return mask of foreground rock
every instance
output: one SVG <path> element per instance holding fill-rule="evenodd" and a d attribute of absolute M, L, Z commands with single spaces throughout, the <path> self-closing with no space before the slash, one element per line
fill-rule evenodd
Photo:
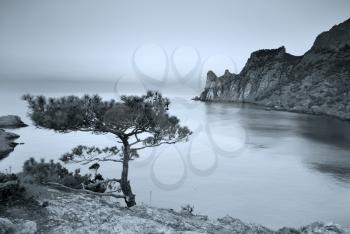
<path fill-rule="evenodd" d="M 252 53 L 245 66 L 239 74 L 232 74 L 227 70 L 223 76 L 217 77 L 212 71 L 208 72 L 205 89 L 198 99 L 204 101 L 224 101 L 247 102 L 271 107 L 277 109 L 299 112 L 330 115 L 345 119 L 350 119 L 350 18 L 348 20 L 319 35 L 316 39 L 311 49 L 302 56 L 294 56 L 287 53 L 284 47 L 268 50 L 260 50 Z"/>
<path fill-rule="evenodd" d="M 24 127 L 28 125 L 24 124 L 20 118 L 20 117 L 13 115 L 8 115 L 6 116 L 0 116 L 0 128 L 15 128 Z"/>
<path fill-rule="evenodd" d="M 0 160 L 4 158 L 10 153 L 12 152 L 18 143 L 14 142 L 15 139 L 19 138 L 19 135 L 10 132 L 6 132 L 5 130 L 0 129 Z"/>
<path fill-rule="evenodd" d="M 38 208 L 9 207 L 0 215 L 12 221 L 13 218 L 33 222 L 27 227 L 37 228 L 38 233 L 116 233 L 225 233 L 251 233 L 269 234 L 282 233 L 286 234 L 309 233 L 345 233 L 337 225 L 331 224 L 316 223 L 297 229 L 285 228 L 275 231 L 259 225 L 253 224 L 247 224 L 237 219 L 227 216 L 223 218 L 215 220 L 210 220 L 206 216 L 192 215 L 188 213 L 176 212 L 170 209 L 161 209 L 142 205 L 130 208 L 126 208 L 119 206 L 116 200 L 106 197 L 98 197 L 86 194 L 77 194 L 50 189 L 46 189 L 46 192 L 41 189 L 36 189 L 38 204 L 45 204 L 45 209 L 43 205 Z"/>
<path fill-rule="evenodd" d="M 37 232 L 37 226 L 35 222 L 26 220 L 17 220 L 16 224 L 12 222 L 8 219 L 4 218 L 0 218 L 0 233 L 3 234 L 9 234 L 13 233 L 18 234 L 33 234 Z"/>

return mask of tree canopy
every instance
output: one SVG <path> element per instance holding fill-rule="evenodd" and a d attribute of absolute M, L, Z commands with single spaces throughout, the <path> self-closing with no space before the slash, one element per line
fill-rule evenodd
<path fill-rule="evenodd" d="M 167 112 L 170 102 L 168 98 L 163 98 L 161 94 L 157 92 L 149 91 L 146 95 L 140 96 L 121 96 L 121 102 L 116 102 L 115 100 L 103 101 L 101 97 L 97 95 L 90 96 L 85 94 L 83 97 L 69 96 L 57 98 L 48 98 L 41 96 L 24 95 L 23 99 L 27 101 L 30 109 L 29 115 L 36 126 L 51 129 L 62 132 L 79 131 L 89 131 L 97 133 L 111 133 L 123 138 L 135 137 L 138 144 L 143 142 L 144 146 L 167 143 L 174 143 L 180 140 L 184 140 L 192 132 L 186 127 L 180 126 L 178 117 L 170 116 Z M 148 133 L 147 137 L 141 140 L 138 136 L 142 133 Z"/>
<path fill-rule="evenodd" d="M 62 161 L 66 162 L 91 163 L 96 163 L 106 161 L 119 162 L 123 164 L 123 169 L 120 181 L 121 189 L 125 196 L 127 205 L 131 206 L 135 205 L 135 196 L 132 192 L 128 178 L 128 162 L 133 159 L 139 156 L 137 151 L 150 147 L 159 146 L 163 144 L 174 144 L 178 142 L 187 140 L 191 132 L 186 126 L 181 126 L 178 118 L 174 116 L 169 115 L 168 111 L 170 103 L 169 99 L 163 97 L 159 92 L 149 91 L 145 95 L 139 96 L 121 96 L 119 101 L 112 100 L 108 101 L 103 101 L 101 97 L 97 95 L 84 95 L 83 97 L 71 96 L 56 98 L 48 98 L 41 96 L 24 95 L 23 98 L 28 104 L 30 110 L 29 115 L 32 120 L 37 127 L 52 129 L 59 132 L 84 131 L 92 132 L 96 134 L 101 134 L 110 133 L 115 135 L 121 145 L 121 148 L 117 146 L 100 149 L 98 147 L 78 146 L 69 153 L 63 155 Z"/>

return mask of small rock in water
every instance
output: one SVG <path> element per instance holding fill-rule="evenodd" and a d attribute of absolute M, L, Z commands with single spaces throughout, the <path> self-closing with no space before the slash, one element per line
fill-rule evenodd
<path fill-rule="evenodd" d="M 15 128 L 24 127 L 28 125 L 24 124 L 20 118 L 20 117 L 13 115 L 8 115 L 6 116 L 0 116 L 0 128 Z"/>

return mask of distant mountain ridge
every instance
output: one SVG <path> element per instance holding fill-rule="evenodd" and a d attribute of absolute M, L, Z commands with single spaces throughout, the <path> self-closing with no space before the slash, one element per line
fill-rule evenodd
<path fill-rule="evenodd" d="M 301 56 L 296 56 L 286 53 L 285 48 L 259 50 L 252 53 L 245 66 L 239 74 L 234 74 L 226 70 L 224 76 L 218 77 L 211 71 L 208 72 L 204 91 L 201 93 L 199 99 L 203 101 L 223 101 L 246 102 L 272 107 L 278 109 L 299 112 L 330 115 L 345 119 L 350 119 L 350 18 L 344 22 L 331 28 L 331 29 L 318 35 L 311 49 Z"/>

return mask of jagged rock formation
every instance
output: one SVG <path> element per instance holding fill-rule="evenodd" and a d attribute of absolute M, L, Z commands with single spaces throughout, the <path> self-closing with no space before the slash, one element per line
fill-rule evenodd
<path fill-rule="evenodd" d="M 335 26 L 328 31 L 320 34 L 316 39 L 311 49 L 302 56 L 294 56 L 287 53 L 284 47 L 268 50 L 260 50 L 252 53 L 245 66 L 239 74 L 232 74 L 227 70 L 223 76 L 217 77 L 212 71 L 208 71 L 205 89 L 198 99 L 205 101 L 227 101 L 246 102 L 258 104 L 284 110 L 299 112 L 330 115 L 345 119 L 350 119 L 350 18 L 347 21 Z"/>

